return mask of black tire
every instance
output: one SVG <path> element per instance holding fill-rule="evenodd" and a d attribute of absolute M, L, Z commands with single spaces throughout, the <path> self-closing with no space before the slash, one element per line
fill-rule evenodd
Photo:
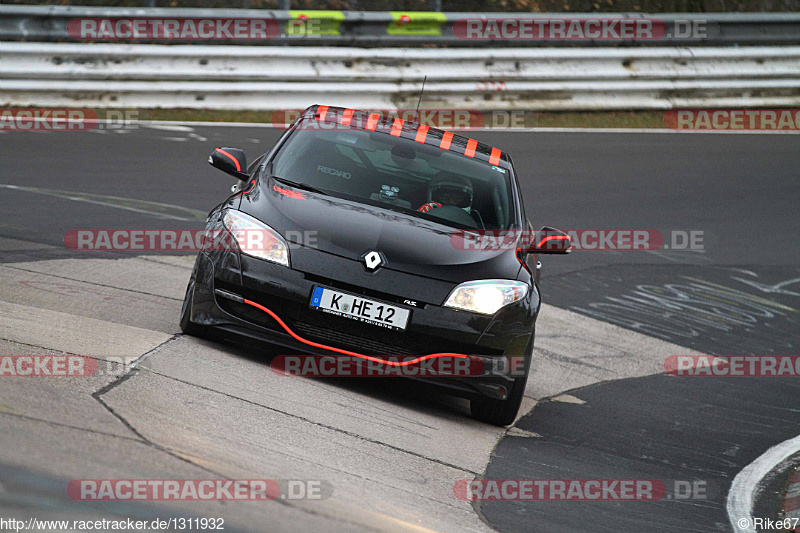
<path fill-rule="evenodd" d="M 208 328 L 197 324 L 190 320 L 192 303 L 194 294 L 194 279 L 191 279 L 188 284 L 186 293 L 182 307 L 179 324 L 181 330 L 184 334 L 201 338 L 208 338 Z"/>
<path fill-rule="evenodd" d="M 506 426 L 513 423 L 517 415 L 522 402 L 529 371 L 531 356 L 528 356 L 525 371 L 523 376 L 515 379 L 510 392 L 508 399 L 504 400 L 489 398 L 472 399 L 470 402 L 470 408 L 472 417 L 483 422 L 499 426 Z"/>

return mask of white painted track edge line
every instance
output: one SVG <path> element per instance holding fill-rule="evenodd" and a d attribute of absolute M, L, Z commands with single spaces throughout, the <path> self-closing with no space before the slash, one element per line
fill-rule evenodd
<path fill-rule="evenodd" d="M 772 447 L 739 472 L 734 479 L 728 492 L 726 508 L 729 520 L 735 533 L 755 533 L 752 517 L 752 508 L 756 491 L 763 478 L 779 464 L 800 450 L 800 435 L 787 440 Z M 740 527 L 739 522 L 747 518 L 747 528 Z"/>

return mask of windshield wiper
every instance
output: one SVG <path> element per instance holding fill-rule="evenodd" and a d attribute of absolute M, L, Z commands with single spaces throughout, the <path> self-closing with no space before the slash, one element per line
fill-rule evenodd
<path fill-rule="evenodd" d="M 311 192 L 327 195 L 329 194 L 327 192 L 313 186 L 303 183 L 293 181 L 280 177 L 274 176 L 273 174 L 272 178 L 277 181 L 293 187 Z"/>

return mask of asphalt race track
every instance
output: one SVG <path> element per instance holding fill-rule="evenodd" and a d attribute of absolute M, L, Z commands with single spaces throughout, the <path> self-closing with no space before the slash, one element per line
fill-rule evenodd
<path fill-rule="evenodd" d="M 194 254 L 73 251 L 64 245 L 65 233 L 75 229 L 202 229 L 205 213 L 225 196 L 234 180 L 208 166 L 206 158 L 215 146 L 240 146 L 251 159 L 267 150 L 281 132 L 265 127 L 144 125 L 136 128 L 79 132 L 0 132 L 0 355 L 75 354 L 101 358 L 103 372 L 87 378 L 0 377 L 0 516 L 22 519 L 224 518 L 226 531 L 380 530 L 385 531 L 732 531 L 725 505 L 734 477 L 771 447 L 800 434 L 800 383 L 797 378 L 674 377 L 665 374 L 665 361 L 672 355 L 797 355 L 800 336 L 800 180 L 799 135 L 638 133 L 476 132 L 470 135 L 508 151 L 514 157 L 532 223 L 570 230 L 657 229 L 671 246 L 676 232 L 697 232 L 703 243 L 693 249 L 579 250 L 568 256 L 541 257 L 544 305 L 539 319 L 532 371 L 521 416 L 513 428 L 495 428 L 470 419 L 466 402 L 419 385 L 389 380 L 313 380 L 276 375 L 268 366 L 275 349 L 232 342 L 206 341 L 180 335 L 177 321 Z M 272 501 L 78 501 L 67 494 L 71 479 L 219 479 L 279 479 L 284 495 Z M 464 501 L 453 488 L 472 479 L 657 479 L 668 491 L 659 501 Z M 757 508 L 777 519 L 782 488 L 797 457 L 785 461 L 760 481 Z M 286 486 L 320 487 L 312 498 L 286 490 Z M 687 497 L 676 489 L 689 482 L 705 490 Z"/>

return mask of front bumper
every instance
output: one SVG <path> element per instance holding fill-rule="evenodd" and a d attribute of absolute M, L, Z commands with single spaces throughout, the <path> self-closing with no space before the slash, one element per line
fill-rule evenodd
<path fill-rule="evenodd" d="M 394 280 L 385 286 L 395 288 L 414 287 L 413 295 L 419 307 L 404 304 L 409 294 L 375 290 L 382 285 L 372 275 L 367 283 L 359 283 L 363 270 L 360 264 L 348 265 L 344 259 L 334 280 L 323 267 L 315 269 L 306 264 L 306 271 L 285 267 L 232 252 L 203 252 L 198 255 L 194 273 L 195 289 L 191 314 L 192 322 L 213 327 L 219 330 L 264 341 L 306 354 L 331 355 L 336 353 L 297 341 L 296 335 L 313 343 L 379 357 L 420 356 L 436 353 L 457 353 L 480 358 L 486 368 L 494 368 L 503 357 L 530 358 L 538 300 L 535 290 L 526 299 L 506 307 L 491 317 L 444 308 L 429 300 L 445 299 L 453 285 L 397 272 L 390 273 Z M 411 318 L 405 331 L 394 331 L 313 310 L 309 306 L 310 296 L 315 286 L 337 289 L 384 301 L 411 310 Z M 505 399 L 515 378 L 506 372 L 476 377 L 418 378 L 448 388 L 454 393 L 469 397 L 477 395 Z M 270 309 L 281 319 L 283 325 L 269 315 L 226 294 L 253 301 Z"/>

